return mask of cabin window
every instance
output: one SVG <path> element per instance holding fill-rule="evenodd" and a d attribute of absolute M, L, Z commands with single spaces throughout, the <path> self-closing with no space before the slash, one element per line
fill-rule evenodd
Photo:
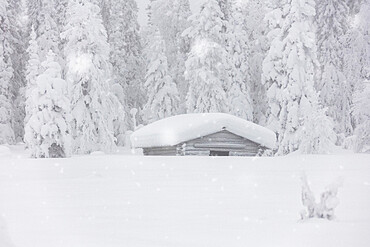
<path fill-rule="evenodd" d="M 229 151 L 215 151 L 211 150 L 210 152 L 210 156 L 229 156 Z"/>

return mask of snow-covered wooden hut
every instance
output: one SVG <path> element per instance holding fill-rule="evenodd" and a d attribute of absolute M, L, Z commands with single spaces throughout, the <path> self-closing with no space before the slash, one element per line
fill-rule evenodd
<path fill-rule="evenodd" d="M 134 148 L 142 148 L 144 155 L 177 156 L 195 155 L 210 156 L 255 156 L 263 150 L 268 149 L 273 149 L 275 145 L 276 139 L 275 133 L 268 129 L 245 120 L 228 114 L 220 113 L 208 113 L 204 114 L 188 114 L 171 117 L 150 124 L 134 132 L 131 137 L 131 143 Z"/>

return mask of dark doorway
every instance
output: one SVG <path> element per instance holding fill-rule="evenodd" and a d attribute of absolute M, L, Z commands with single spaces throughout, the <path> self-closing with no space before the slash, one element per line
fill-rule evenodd
<path fill-rule="evenodd" d="M 229 156 L 229 152 L 227 151 L 212 151 L 211 149 L 210 154 L 210 156 Z"/>

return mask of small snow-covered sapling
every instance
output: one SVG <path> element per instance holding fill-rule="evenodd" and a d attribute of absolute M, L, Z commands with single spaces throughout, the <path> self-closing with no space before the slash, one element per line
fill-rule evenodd
<path fill-rule="evenodd" d="M 304 220 L 310 218 L 321 218 L 331 220 L 335 218 L 334 212 L 335 208 L 339 205 L 339 200 L 337 196 L 339 187 L 341 187 L 343 183 L 343 179 L 341 177 L 327 187 L 325 191 L 321 194 L 320 201 L 317 203 L 314 195 L 310 188 L 308 183 L 306 174 L 304 172 L 301 177 L 302 185 L 302 203 L 307 209 L 301 211 L 301 219 Z"/>
<path fill-rule="evenodd" d="M 303 219 L 307 218 L 311 218 L 315 217 L 315 212 L 316 204 L 314 195 L 310 188 L 308 183 L 306 174 L 304 172 L 301 177 L 302 185 L 302 202 L 305 207 L 307 207 L 307 211 L 305 210 L 304 209 L 301 213 L 301 218 Z"/>

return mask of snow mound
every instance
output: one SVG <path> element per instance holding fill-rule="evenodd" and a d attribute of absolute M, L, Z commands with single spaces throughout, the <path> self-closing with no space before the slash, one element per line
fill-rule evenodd
<path fill-rule="evenodd" d="M 3 247 L 14 247 L 14 246 L 11 242 L 10 238 L 8 234 L 7 227 L 5 222 L 0 216 L 0 246 Z"/>
<path fill-rule="evenodd" d="M 0 157 L 5 156 L 11 156 L 11 152 L 10 148 L 6 147 L 7 146 L 0 145 Z"/>
<path fill-rule="evenodd" d="M 102 156 L 106 155 L 106 153 L 102 151 L 95 151 L 91 153 L 90 152 L 90 156 Z"/>
<path fill-rule="evenodd" d="M 220 113 L 205 113 L 203 114 L 188 114 L 180 115 L 163 119 L 148 125 L 134 132 L 131 137 L 132 146 L 136 148 L 143 148 L 157 146 L 171 146 L 175 145 L 204 136 L 212 134 L 220 131 L 225 130 L 250 140 L 263 146 L 272 149 L 275 147 L 276 137 L 274 132 L 266 128 L 240 118 L 228 114 Z"/>

